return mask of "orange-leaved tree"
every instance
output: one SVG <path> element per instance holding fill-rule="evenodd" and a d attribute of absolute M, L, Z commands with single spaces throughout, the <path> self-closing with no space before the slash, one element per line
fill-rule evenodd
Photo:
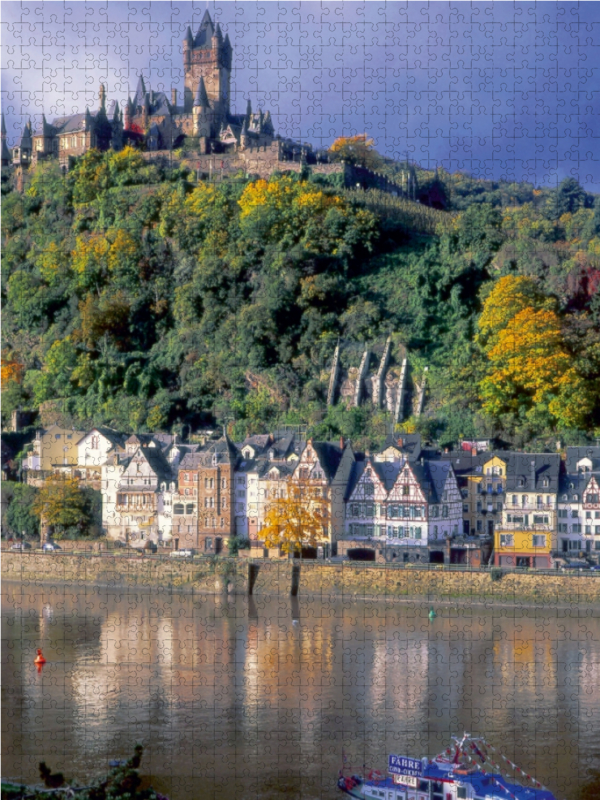
<path fill-rule="evenodd" d="M 343 161 L 349 164 L 365 167 L 372 170 L 377 168 L 381 162 L 381 158 L 374 148 L 374 140 L 367 137 L 367 133 L 358 135 L 346 137 L 340 137 L 335 140 L 329 149 L 330 157 L 334 160 L 339 161 Z"/>
<path fill-rule="evenodd" d="M 594 405 L 591 391 L 577 368 L 576 358 L 566 345 L 562 321 L 555 309 L 555 302 L 541 292 L 533 279 L 515 276 L 505 276 L 498 281 L 487 298 L 479 322 L 479 340 L 487 357 L 487 373 L 481 382 L 479 388 L 484 411 L 496 419 L 506 414 L 518 416 L 524 412 L 529 419 L 546 417 L 548 421 L 562 428 L 585 427 Z"/>
<path fill-rule="evenodd" d="M 301 483 L 290 482 L 287 487 L 287 496 L 276 499 L 268 506 L 263 527 L 259 533 L 259 537 L 267 547 L 280 547 L 284 553 L 301 553 L 303 547 L 316 547 L 326 541 L 329 521 L 329 512 L 326 502 L 319 503 L 312 501 L 311 492 L 315 491 Z"/>

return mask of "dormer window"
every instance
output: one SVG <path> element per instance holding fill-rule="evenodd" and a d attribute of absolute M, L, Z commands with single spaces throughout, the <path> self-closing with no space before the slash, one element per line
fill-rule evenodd
<path fill-rule="evenodd" d="M 542 482 L 542 486 L 545 488 L 549 486 L 549 482 L 548 478 L 544 478 Z"/>
<path fill-rule="evenodd" d="M 525 485 L 525 480 L 522 476 L 518 481 L 518 486 L 520 487 L 524 487 Z"/>
<path fill-rule="evenodd" d="M 573 501 L 577 502 L 579 501 L 579 497 L 578 494 L 574 494 L 573 497 Z"/>

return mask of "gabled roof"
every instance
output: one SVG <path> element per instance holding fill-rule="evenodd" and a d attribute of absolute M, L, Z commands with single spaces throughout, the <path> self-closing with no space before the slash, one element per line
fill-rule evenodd
<path fill-rule="evenodd" d="M 126 434 L 119 432 L 107 427 L 99 426 L 93 428 L 82 436 L 78 441 L 77 445 L 81 444 L 88 436 L 95 432 L 101 435 L 109 441 L 114 447 L 123 447 L 126 439 Z"/>
<path fill-rule="evenodd" d="M 170 465 L 161 449 L 157 448 L 141 448 L 140 452 L 143 454 L 152 469 L 157 476 L 159 481 L 170 481 L 174 478 Z"/>
<path fill-rule="evenodd" d="M 329 483 L 334 477 L 342 457 L 342 450 L 339 446 L 324 442 L 317 442 L 313 441 L 312 446 Z"/>
<path fill-rule="evenodd" d="M 403 465 L 400 461 L 390 462 L 377 462 L 375 461 L 370 464 L 382 483 L 386 491 L 389 492 L 393 486 Z"/>

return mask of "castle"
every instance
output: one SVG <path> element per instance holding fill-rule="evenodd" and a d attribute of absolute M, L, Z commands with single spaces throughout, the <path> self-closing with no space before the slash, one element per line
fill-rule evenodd
<path fill-rule="evenodd" d="M 194 37 L 189 26 L 183 44 L 184 90 L 180 101 L 177 88 L 172 88 L 170 100 L 163 92 L 148 91 L 140 75 L 135 95 L 121 109 L 118 102 L 112 102 L 107 110 L 105 85 L 100 85 L 98 109 L 59 118 L 48 124 L 44 114 L 39 127 L 34 133 L 30 120 L 26 123 L 18 144 L 9 151 L 6 141 L 6 129 L 2 119 L 2 166 L 28 167 L 47 157 L 57 157 L 62 166 L 68 167 L 70 159 L 81 155 L 93 147 L 99 150 L 119 150 L 127 144 L 143 146 L 150 151 L 178 149 L 186 139 L 191 139 L 198 154 L 229 153 L 271 146 L 276 138 L 269 110 L 253 112 L 249 100 L 245 114 L 232 114 L 230 106 L 230 84 L 233 49 L 228 36 L 223 37 L 219 24 L 214 25 L 207 10 Z M 296 144 L 298 154 L 302 148 Z"/>

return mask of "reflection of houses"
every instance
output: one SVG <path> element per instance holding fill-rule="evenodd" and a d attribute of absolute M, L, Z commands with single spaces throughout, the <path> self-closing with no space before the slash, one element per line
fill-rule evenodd
<path fill-rule="evenodd" d="M 508 566 L 550 568 L 556 526 L 556 500 L 558 489 L 560 462 L 560 456 L 552 454 L 524 454 L 513 454 L 506 481 L 506 499 L 501 519 L 495 532 L 494 561 L 497 566 Z"/>

